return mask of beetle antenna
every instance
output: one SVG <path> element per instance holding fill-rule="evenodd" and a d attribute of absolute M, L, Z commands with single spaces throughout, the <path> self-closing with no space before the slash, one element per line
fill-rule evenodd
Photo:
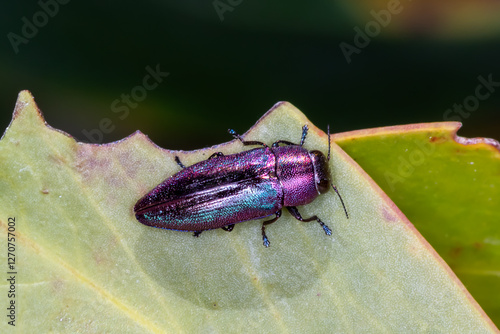
<path fill-rule="evenodd" d="M 328 143 L 328 152 L 327 159 L 329 162 L 330 158 L 331 144 L 330 134 L 329 125 L 329 124 L 327 126 Z"/>
<path fill-rule="evenodd" d="M 331 146 L 331 138 L 330 134 L 329 123 L 327 126 L 328 144 L 328 151 L 327 158 L 328 162 L 330 160 Z M 347 211 L 342 198 L 336 187 L 332 184 L 331 185 L 333 189 L 337 194 L 340 200 L 342 205 L 347 219 L 349 218 Z"/>
<path fill-rule="evenodd" d="M 342 198 L 336 187 L 332 184 L 331 185 L 332 187 L 335 192 L 336 192 L 340 199 L 342 205 L 345 212 L 346 218 L 349 219 L 349 217 L 345 206 Z"/>

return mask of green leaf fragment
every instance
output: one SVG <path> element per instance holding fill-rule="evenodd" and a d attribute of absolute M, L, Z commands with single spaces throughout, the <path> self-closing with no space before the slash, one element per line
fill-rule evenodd
<path fill-rule="evenodd" d="M 496 324 L 500 323 L 500 145 L 497 141 L 483 138 L 469 139 L 455 136 L 461 124 L 454 122 L 444 122 L 401 126 L 354 131 L 335 135 L 335 140 L 377 183 L 391 198 L 454 271 Z"/>

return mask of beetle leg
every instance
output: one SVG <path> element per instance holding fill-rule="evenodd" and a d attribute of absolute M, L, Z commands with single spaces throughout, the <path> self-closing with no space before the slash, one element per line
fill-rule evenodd
<path fill-rule="evenodd" d="M 308 128 L 306 124 L 305 126 L 304 124 L 303 129 L 300 144 L 296 144 L 289 141 L 283 140 L 279 140 L 273 143 L 272 147 L 278 147 L 280 143 L 283 144 L 288 145 L 303 146 L 304 143 L 308 132 Z"/>
<path fill-rule="evenodd" d="M 308 126 L 306 125 L 304 125 L 302 129 L 303 130 L 301 139 L 300 144 L 300 146 L 303 146 L 304 143 L 308 132 Z"/>
<path fill-rule="evenodd" d="M 187 167 L 183 164 L 182 163 L 177 155 L 176 157 L 175 155 L 175 160 L 178 165 L 182 168 L 183 168 L 183 169 Z"/>
<path fill-rule="evenodd" d="M 247 141 L 243 140 L 243 138 L 232 129 L 229 129 L 228 132 L 236 139 L 240 140 L 245 146 L 248 145 L 260 145 L 266 147 L 268 146 L 264 143 L 259 141 Z"/>
<path fill-rule="evenodd" d="M 315 220 L 319 223 L 325 232 L 326 235 L 330 235 L 333 233 L 332 232 L 329 227 L 325 224 L 315 215 L 309 218 L 305 219 L 301 216 L 297 208 L 293 206 L 287 206 L 288 211 L 298 220 L 304 222 L 309 222 Z"/>
<path fill-rule="evenodd" d="M 234 225 L 236 224 L 229 224 L 231 225 L 224 226 L 221 228 L 225 231 L 230 232 L 234 229 Z"/>
<path fill-rule="evenodd" d="M 208 159 L 212 159 L 212 158 L 224 156 L 225 155 L 221 152 L 217 152 L 213 153 L 211 156 L 210 155 Z"/>
<path fill-rule="evenodd" d="M 282 212 L 280 209 L 279 211 L 275 213 L 276 217 L 270 220 L 266 221 L 263 222 L 262 227 L 262 231 L 263 243 L 265 247 L 269 247 L 270 243 L 266 235 L 265 230 L 265 226 L 275 222 L 275 221 L 281 217 Z"/>
<path fill-rule="evenodd" d="M 279 140 L 275 142 L 271 145 L 274 147 L 278 147 L 280 143 L 281 144 L 290 145 L 294 146 L 298 146 L 298 144 L 293 143 L 289 141 L 283 140 Z"/>
<path fill-rule="evenodd" d="M 199 237 L 199 235 L 204 231 L 195 231 L 193 234 L 194 237 Z"/>

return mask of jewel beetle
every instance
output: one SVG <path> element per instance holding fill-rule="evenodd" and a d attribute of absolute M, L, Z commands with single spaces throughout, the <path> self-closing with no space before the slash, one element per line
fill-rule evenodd
<path fill-rule="evenodd" d="M 270 243 L 266 233 L 266 227 L 280 218 L 283 208 L 287 209 L 293 217 L 303 222 L 317 221 L 327 235 L 331 235 L 331 229 L 315 215 L 308 218 L 303 218 L 296 207 L 308 204 L 321 194 L 326 193 L 331 187 L 338 195 L 347 218 L 348 214 L 342 199 L 336 187 L 330 182 L 328 163 L 330 156 L 330 135 L 328 130 L 329 145 L 328 156 L 317 150 L 309 151 L 303 147 L 309 128 L 304 124 L 299 145 L 282 139 L 274 142 L 271 147 L 262 142 L 245 140 L 233 130 L 229 130 L 230 134 L 247 146 L 261 146 L 231 155 L 224 155 L 220 152 L 216 152 L 207 159 L 186 168 L 176 155 L 175 160 L 182 169 L 177 173 L 163 181 L 135 204 L 134 209 L 137 220 L 145 225 L 172 230 L 194 232 L 194 236 L 199 236 L 203 231 L 220 228 L 231 232 L 236 223 L 264 218 L 275 214 L 273 219 L 264 221 L 261 228 L 264 247 L 269 247 Z"/>

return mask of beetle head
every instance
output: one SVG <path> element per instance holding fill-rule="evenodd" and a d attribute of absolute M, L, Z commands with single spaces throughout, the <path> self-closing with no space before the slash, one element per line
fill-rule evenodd
<path fill-rule="evenodd" d="M 332 184 L 330 180 L 329 175 L 328 161 L 330 160 L 331 144 L 331 140 L 329 128 L 329 124 L 327 128 L 328 144 L 328 154 L 326 159 L 322 152 L 316 150 L 309 152 L 313 163 L 316 188 L 321 195 L 329 190 L 329 185 L 335 191 L 339 198 L 343 207 L 346 217 L 349 218 L 347 211 L 342 198 L 336 187 Z"/>
<path fill-rule="evenodd" d="M 314 175 L 316 188 L 319 193 L 322 194 L 328 191 L 331 183 L 329 177 L 329 172 L 328 163 L 326 158 L 322 152 L 315 150 L 310 152 L 310 155 L 312 160 L 314 171 Z"/>

